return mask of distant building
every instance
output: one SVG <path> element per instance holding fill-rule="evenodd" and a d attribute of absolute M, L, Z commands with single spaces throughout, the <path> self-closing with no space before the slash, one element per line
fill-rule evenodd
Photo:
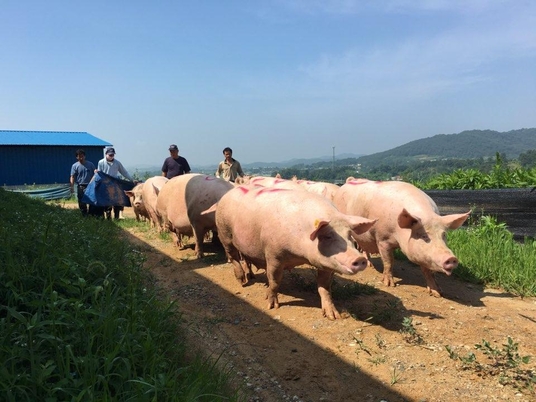
<path fill-rule="evenodd" d="M 0 130 L 0 186 L 23 186 L 21 185 L 68 183 L 72 164 L 76 162 L 75 153 L 77 149 L 84 149 L 87 159 L 97 165 L 98 161 L 103 158 L 105 148 L 113 145 L 86 132 L 22 131 Z"/>

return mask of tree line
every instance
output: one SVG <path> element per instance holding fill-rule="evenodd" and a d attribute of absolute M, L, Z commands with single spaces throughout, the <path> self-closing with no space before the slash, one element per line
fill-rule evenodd
<path fill-rule="evenodd" d="M 523 187 L 536 185 L 536 148 L 520 154 L 518 158 L 509 160 L 505 154 L 496 153 L 495 158 L 477 158 L 469 159 L 449 158 L 420 161 L 385 163 L 374 166 L 361 165 L 358 158 L 350 158 L 333 162 L 320 162 L 310 165 L 298 165 L 288 168 L 281 169 L 280 174 L 283 178 L 289 179 L 294 176 L 300 179 L 342 183 L 350 176 L 367 178 L 373 180 L 388 180 L 399 179 L 413 183 L 421 187 L 442 189 L 449 188 L 490 188 Z"/>

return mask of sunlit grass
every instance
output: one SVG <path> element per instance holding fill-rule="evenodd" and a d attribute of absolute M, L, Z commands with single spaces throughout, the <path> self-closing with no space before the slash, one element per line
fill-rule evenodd
<path fill-rule="evenodd" d="M 0 401 L 211 401 L 244 399 L 229 385 L 232 378 L 229 371 L 216 368 L 215 359 L 195 353 L 188 357 L 193 349 L 184 343 L 183 329 L 177 306 L 169 300 L 157 297 L 158 289 L 153 288 L 144 268 L 144 254 L 122 239 L 119 226 L 131 224 L 82 217 L 77 209 L 66 210 L 60 205 L 49 204 L 0 189 L 0 362 Z"/>
<path fill-rule="evenodd" d="M 515 241 L 512 234 L 508 230 L 505 224 L 497 222 L 493 217 L 483 216 L 477 222 L 471 223 L 467 229 L 460 229 L 448 233 L 448 244 L 460 261 L 459 267 L 454 271 L 455 275 L 465 280 L 482 283 L 489 286 L 501 288 L 516 295 L 525 296 L 536 296 L 536 240 L 527 237 L 523 243 Z"/>

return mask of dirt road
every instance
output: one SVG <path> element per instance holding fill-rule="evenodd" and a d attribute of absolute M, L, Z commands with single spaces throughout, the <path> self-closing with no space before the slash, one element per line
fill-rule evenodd
<path fill-rule="evenodd" d="M 380 272 L 372 267 L 353 277 L 337 276 L 334 288 L 334 300 L 339 310 L 347 312 L 345 320 L 330 321 L 322 317 L 319 298 L 315 288 L 315 269 L 300 267 L 285 273 L 279 299 L 281 306 L 278 310 L 266 310 L 264 272 L 259 271 L 255 282 L 246 288 L 239 285 L 221 250 L 208 244 L 206 258 L 196 260 L 193 249 L 178 250 L 170 241 L 164 241 L 152 230 L 144 231 L 129 229 L 125 236 L 147 256 L 146 268 L 154 274 L 159 284 L 178 304 L 188 325 L 190 341 L 231 367 L 250 394 L 251 401 L 523 401 L 536 401 L 535 390 L 519 390 L 510 385 L 500 385 L 499 376 L 492 376 L 488 370 L 462 369 L 462 360 L 452 359 L 445 346 L 465 360 L 471 351 L 483 366 L 491 361 L 474 346 L 486 340 L 494 350 L 502 350 L 509 335 L 518 345 L 519 354 L 534 356 L 528 365 L 520 365 L 518 371 L 536 368 L 536 300 L 516 298 L 497 290 L 471 285 L 443 275 L 436 277 L 445 297 L 437 299 L 428 295 L 419 268 L 408 262 L 397 262 L 394 273 L 398 286 L 389 288 L 382 286 Z M 356 283 L 363 284 L 361 294 L 355 295 Z M 373 263 L 381 270 L 381 261 L 374 259 Z M 124 215 L 130 217 L 131 209 L 127 208 Z"/>

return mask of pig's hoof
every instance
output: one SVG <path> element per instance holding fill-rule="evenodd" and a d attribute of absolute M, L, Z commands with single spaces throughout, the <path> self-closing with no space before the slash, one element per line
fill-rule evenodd
<path fill-rule="evenodd" d="M 273 308 L 278 309 L 279 307 L 279 303 L 277 297 L 269 296 L 267 296 L 268 304 L 268 309 L 272 309 Z"/>
<path fill-rule="evenodd" d="M 341 319 L 341 315 L 339 313 L 336 309 L 323 309 L 323 316 L 332 321 L 337 319 Z"/>
<path fill-rule="evenodd" d="M 437 298 L 441 298 L 442 296 L 439 290 L 435 289 L 431 289 L 430 287 L 427 287 L 427 289 L 430 295 Z"/>
<path fill-rule="evenodd" d="M 390 286 L 395 287 L 396 285 L 393 277 L 391 276 L 386 276 L 388 277 L 384 277 L 383 280 L 384 285 L 390 287 Z"/>

